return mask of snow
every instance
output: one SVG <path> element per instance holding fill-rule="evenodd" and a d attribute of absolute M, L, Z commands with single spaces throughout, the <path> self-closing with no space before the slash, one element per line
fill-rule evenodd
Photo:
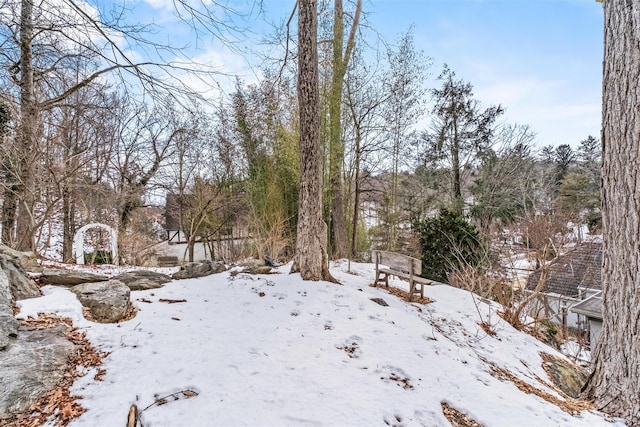
<path fill-rule="evenodd" d="M 130 405 L 137 404 L 145 427 L 174 426 L 451 426 L 441 411 L 443 401 L 485 426 L 600 426 L 625 425 L 619 420 L 610 420 L 598 412 L 585 411 L 574 417 L 537 396 L 520 391 L 512 382 L 492 376 L 492 363 L 544 392 L 562 399 L 549 384 L 539 352 L 564 356 L 530 336 L 513 329 L 496 315 L 497 306 L 459 289 L 446 286 L 427 287 L 424 294 L 435 301 L 428 305 L 411 304 L 369 284 L 373 281 L 374 265 L 352 263 L 349 274 L 346 261 L 333 264 L 331 271 L 342 284 L 302 281 L 298 274 L 288 274 L 289 265 L 279 267 L 280 274 L 250 276 L 241 273 L 233 277 L 227 272 L 198 279 L 174 281 L 159 289 L 130 293 L 138 312 L 134 319 L 118 324 L 96 324 L 83 319 L 80 305 L 69 290 L 50 286 L 43 288 L 44 297 L 19 302 L 20 318 L 47 311 L 70 317 L 99 350 L 111 353 L 103 360 L 106 373 L 102 381 L 94 380 L 94 371 L 78 380 L 72 390 L 87 411 L 71 423 L 71 427 L 124 425 Z M 497 334 L 489 337 L 479 325 L 484 320 Z M 156 399 L 176 393 L 163 405 L 154 404 Z M 167 304 L 159 299 L 187 299 L 182 303 Z M 386 308 L 370 300 L 381 297 L 389 304 Z"/>

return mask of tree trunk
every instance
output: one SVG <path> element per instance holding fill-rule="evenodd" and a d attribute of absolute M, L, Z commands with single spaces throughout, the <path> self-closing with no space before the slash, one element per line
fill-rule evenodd
<path fill-rule="evenodd" d="M 347 67 L 355 44 L 355 33 L 359 22 L 362 0 L 358 0 L 353 22 L 347 43 L 346 50 L 343 54 L 344 24 L 343 0 L 334 0 L 334 8 L 332 80 L 329 98 L 330 144 L 330 162 L 331 208 L 332 242 L 334 254 L 337 258 L 344 258 L 347 254 L 347 225 L 343 189 L 343 168 L 345 147 L 342 138 L 341 113 L 343 85 Z"/>
<path fill-rule="evenodd" d="M 21 118 L 18 137 L 18 181 L 16 194 L 18 203 L 18 208 L 16 238 L 16 249 L 24 251 L 31 251 L 35 249 L 34 236 L 34 224 L 33 209 L 35 204 L 32 165 L 31 159 L 36 150 L 37 104 L 34 87 L 34 74 L 32 60 L 33 16 L 33 0 L 22 0 L 21 5 L 20 34 L 20 47 L 21 51 L 20 66 L 20 86 Z"/>
<path fill-rule="evenodd" d="M 361 151 L 361 136 L 359 124 L 355 124 L 356 131 L 355 140 L 355 161 L 354 184 L 354 205 L 352 221 L 352 229 L 351 244 L 350 257 L 355 258 L 357 250 L 357 234 L 360 206 L 360 173 Z"/>
<path fill-rule="evenodd" d="M 63 263 L 73 259 L 73 242 L 75 231 L 75 201 L 72 197 L 70 185 L 66 184 L 63 184 L 62 200 L 63 206 L 63 245 L 62 249 Z"/>
<path fill-rule="evenodd" d="M 342 139 L 341 114 L 342 96 L 344 77 L 346 70 L 343 58 L 344 18 L 342 0 L 334 0 L 334 7 L 332 80 L 329 98 L 330 146 L 329 165 L 331 193 L 331 224 L 333 255 L 338 258 L 346 257 L 346 224 L 343 193 L 342 176 L 344 157 L 344 145 Z"/>
<path fill-rule="evenodd" d="M 322 218 L 322 163 L 320 137 L 319 93 L 318 84 L 317 19 L 317 0 L 299 0 L 298 33 L 298 92 L 300 123 L 300 181 L 296 252 L 291 272 L 300 272 L 303 280 L 328 280 L 335 281 L 330 274 L 328 268 L 327 243 L 327 227 Z"/>
<path fill-rule="evenodd" d="M 638 335 L 640 328 L 640 251 L 640 192 L 638 185 L 640 178 L 640 93 L 637 89 L 640 76 L 640 3 L 634 1 L 604 0 L 605 31 L 605 45 L 603 79 L 603 118 L 602 139 L 603 154 L 602 177 L 603 188 L 602 213 L 604 242 L 603 247 L 603 268 L 602 272 L 604 301 L 603 318 L 603 328 L 595 356 L 594 371 L 585 388 L 585 397 L 594 398 L 597 406 L 612 415 L 624 417 L 629 425 L 635 426 L 640 425 L 640 340 Z"/>

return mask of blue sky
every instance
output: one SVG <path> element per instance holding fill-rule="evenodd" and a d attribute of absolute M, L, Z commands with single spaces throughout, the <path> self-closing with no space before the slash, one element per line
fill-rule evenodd
<path fill-rule="evenodd" d="M 574 146 L 591 134 L 599 138 L 601 115 L 601 95 L 603 36 L 603 14 L 601 4 L 591 0 L 395 0 L 373 0 L 366 5 L 371 9 L 370 23 L 384 34 L 391 36 L 405 30 L 411 24 L 415 25 L 416 45 L 435 61 L 432 76 L 427 84 L 431 87 L 438 84 L 435 80 L 443 63 L 447 63 L 459 76 L 473 84 L 476 97 L 486 104 L 502 104 L 506 109 L 505 120 L 530 125 L 537 134 L 537 145 L 556 145 L 568 143 Z"/>
<path fill-rule="evenodd" d="M 504 120 L 510 123 L 528 124 L 536 132 L 538 146 L 568 144 L 575 147 L 590 134 L 599 138 L 601 115 L 601 69 L 603 45 L 603 18 L 602 5 L 594 0 L 363 0 L 367 24 L 391 42 L 413 24 L 416 46 L 434 61 L 425 85 L 431 89 L 439 84 L 436 79 L 445 62 L 461 78 L 473 84 L 476 97 L 486 105 L 501 103 L 506 110 Z M 172 15 L 173 2 L 169 0 L 136 0 L 136 16 L 152 20 L 163 27 L 158 36 L 186 42 L 189 32 L 178 28 Z M 220 69 L 232 72 L 242 72 L 247 80 L 255 78 L 246 63 L 250 56 L 235 54 L 224 49 L 212 39 L 205 37 L 198 41 L 200 60 L 217 65 Z M 254 17 L 245 24 L 251 29 L 243 43 L 249 45 L 258 43 L 262 32 L 270 30 L 264 21 L 284 22 L 293 8 L 294 0 L 264 0 L 264 16 Z M 252 0 L 230 0 L 231 5 L 249 10 L 254 5 Z"/>

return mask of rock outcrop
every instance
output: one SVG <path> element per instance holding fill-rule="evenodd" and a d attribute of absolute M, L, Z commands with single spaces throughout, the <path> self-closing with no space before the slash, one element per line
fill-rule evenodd
<path fill-rule="evenodd" d="M 172 275 L 172 278 L 176 280 L 202 277 L 226 271 L 227 269 L 224 264 L 207 260 L 197 263 L 192 263 L 182 266 L 180 270 Z"/>
<path fill-rule="evenodd" d="M 13 301 L 37 297 L 42 296 L 34 281 L 30 279 L 26 272 L 23 268 L 19 258 L 4 253 L 0 253 L 0 270 L 4 271 L 4 272 L 8 278 L 10 290 Z"/>
<path fill-rule="evenodd" d="M 17 338 L 13 340 L 8 348 L 0 353 L 0 376 L 2 383 L 0 390 L 0 419 L 7 417 L 13 412 L 25 411 L 39 396 L 56 387 L 65 374 L 68 357 L 75 347 L 65 336 L 64 326 L 58 326 L 53 328 L 32 330 L 21 327 Z"/>
<path fill-rule="evenodd" d="M 45 269 L 39 279 L 42 284 L 69 287 L 73 287 L 80 284 L 107 281 L 108 277 L 91 273 L 75 271 L 49 269 Z"/>
<path fill-rule="evenodd" d="M 78 299 L 83 306 L 88 308 L 94 321 L 101 323 L 115 323 L 122 319 L 126 316 L 130 303 L 130 289 L 123 282 L 116 280 L 109 280 L 109 281 L 86 283 L 74 286 L 70 290 L 75 293 Z"/>
<path fill-rule="evenodd" d="M 6 348 L 9 344 L 11 338 L 17 337 L 18 323 L 13 315 L 13 304 L 10 290 L 9 279 L 4 270 L 0 270 L 0 351 Z"/>
<path fill-rule="evenodd" d="M 29 278 L 23 268 L 20 260 L 21 252 L 14 251 L 6 246 L 0 245 L 0 351 L 6 349 L 12 340 L 16 338 L 18 329 L 18 323 L 13 314 L 14 301 L 41 296 L 40 292 L 33 280 Z"/>
<path fill-rule="evenodd" d="M 563 359 L 543 352 L 541 355 L 544 361 L 542 366 L 554 384 L 564 393 L 568 396 L 574 398 L 579 397 L 581 390 L 588 378 L 588 371 L 581 367 Z"/>
<path fill-rule="evenodd" d="M 37 263 L 36 255 L 32 252 L 23 252 L 15 250 L 5 245 L 0 244 L 0 254 L 5 255 L 9 257 L 17 259 L 20 263 L 22 267 L 25 271 L 38 273 L 42 271 L 42 267 Z"/>
<path fill-rule="evenodd" d="M 152 271 L 144 270 L 137 270 L 135 271 L 125 272 L 113 278 L 115 280 L 119 280 L 129 287 L 130 291 L 146 290 L 159 288 L 173 279 L 168 275 Z"/>

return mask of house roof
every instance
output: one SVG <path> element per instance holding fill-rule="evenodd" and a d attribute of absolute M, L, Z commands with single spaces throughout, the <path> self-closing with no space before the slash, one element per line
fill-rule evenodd
<path fill-rule="evenodd" d="M 602 290 L 601 270 L 602 260 L 602 242 L 588 242 L 580 245 L 571 251 L 558 257 L 553 263 L 547 266 L 547 278 L 541 291 L 545 293 L 550 293 L 557 294 L 569 297 L 579 297 L 581 289 L 585 289 Z M 531 274 L 527 281 L 526 289 L 532 291 L 536 289 L 543 269 L 538 269 Z"/>
<path fill-rule="evenodd" d="M 165 212 L 165 230 L 181 230 L 181 207 L 188 207 L 194 200 L 194 196 L 191 194 L 178 194 L 170 193 L 166 195 Z"/>
<path fill-rule="evenodd" d="M 570 310 L 578 314 L 582 314 L 588 317 L 602 320 L 603 318 L 602 313 L 603 309 L 602 298 L 602 290 L 588 298 L 572 306 Z"/>

